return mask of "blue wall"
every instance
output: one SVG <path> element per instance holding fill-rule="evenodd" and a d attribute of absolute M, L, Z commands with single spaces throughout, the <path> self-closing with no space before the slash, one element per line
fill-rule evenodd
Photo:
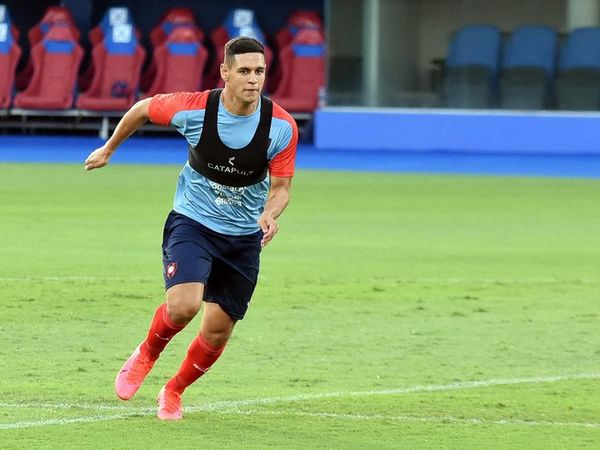
<path fill-rule="evenodd" d="M 317 148 L 338 149 L 377 149 L 382 150 L 517 153 L 571 154 L 600 154 L 600 113 L 538 112 L 527 113 L 492 111 L 391 109 L 327 108 L 315 112 L 315 144 Z"/>

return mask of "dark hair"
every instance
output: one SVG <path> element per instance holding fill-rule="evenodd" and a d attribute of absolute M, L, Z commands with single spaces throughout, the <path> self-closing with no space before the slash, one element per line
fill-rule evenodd
<path fill-rule="evenodd" d="M 239 36 L 228 41 L 225 45 L 224 49 L 226 66 L 231 66 L 234 55 L 249 53 L 260 53 L 264 55 L 264 47 L 262 43 L 253 38 L 245 36 Z"/>

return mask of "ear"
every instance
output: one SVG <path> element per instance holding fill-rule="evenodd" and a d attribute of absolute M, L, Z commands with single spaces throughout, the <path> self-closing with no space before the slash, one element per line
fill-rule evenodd
<path fill-rule="evenodd" d="M 227 82 L 229 77 L 229 69 L 225 63 L 222 63 L 220 66 L 220 75 L 224 82 Z"/>

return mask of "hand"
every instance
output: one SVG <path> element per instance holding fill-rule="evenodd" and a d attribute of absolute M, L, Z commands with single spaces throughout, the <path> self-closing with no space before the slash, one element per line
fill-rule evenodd
<path fill-rule="evenodd" d="M 268 214 L 264 213 L 259 217 L 258 223 L 264 233 L 261 242 L 261 247 L 265 247 L 274 237 L 278 230 L 278 226 L 276 220 Z"/>
<path fill-rule="evenodd" d="M 106 147 L 106 145 L 104 145 L 91 152 L 90 154 L 84 162 L 85 170 L 91 170 L 102 167 L 108 164 L 109 161 L 112 154 Z"/>

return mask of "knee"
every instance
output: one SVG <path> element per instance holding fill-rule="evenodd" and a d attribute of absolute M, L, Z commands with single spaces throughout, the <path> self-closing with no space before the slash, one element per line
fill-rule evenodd
<path fill-rule="evenodd" d="M 167 311 L 171 319 L 178 324 L 186 324 L 192 320 L 196 315 L 199 312 L 201 303 L 200 300 L 187 298 L 175 298 L 167 300 Z"/>
<path fill-rule="evenodd" d="M 213 330 L 209 331 L 205 330 L 202 332 L 202 336 L 207 343 L 215 348 L 220 348 L 224 346 L 227 342 L 231 334 L 230 330 Z"/>

